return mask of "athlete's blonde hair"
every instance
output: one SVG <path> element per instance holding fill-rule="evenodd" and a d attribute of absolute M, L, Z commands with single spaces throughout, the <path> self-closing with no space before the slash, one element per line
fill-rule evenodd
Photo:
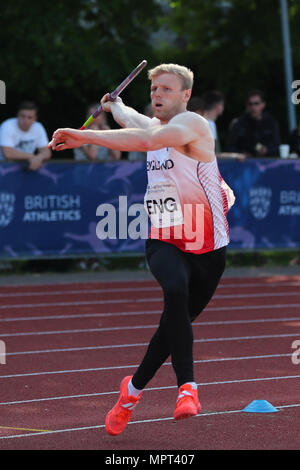
<path fill-rule="evenodd" d="M 161 64 L 152 69 L 148 71 L 148 78 L 151 80 L 156 77 L 164 73 L 169 73 L 173 74 L 177 76 L 181 79 L 182 85 L 182 89 L 184 90 L 188 89 L 192 89 L 193 85 L 194 77 L 194 73 L 187 67 L 176 64 Z"/>

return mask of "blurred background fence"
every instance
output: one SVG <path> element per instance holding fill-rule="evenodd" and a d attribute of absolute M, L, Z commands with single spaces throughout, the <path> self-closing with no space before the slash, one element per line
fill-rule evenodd
<path fill-rule="evenodd" d="M 146 213 L 142 214 L 146 184 L 146 164 L 142 162 L 121 162 L 110 163 L 92 163 L 50 162 L 37 172 L 30 172 L 22 165 L 5 163 L 0 166 L 0 229 L 1 257 L 7 259 L 79 256 L 123 254 L 142 255 L 148 232 L 148 221 Z M 253 250 L 295 249 L 300 246 L 300 193 L 299 189 L 300 159 L 251 159 L 244 162 L 219 160 L 219 165 L 222 176 L 235 192 L 236 201 L 228 215 L 231 242 L 229 248 L 236 251 Z"/>
<path fill-rule="evenodd" d="M 243 113 L 247 91 L 256 88 L 264 91 L 268 109 L 278 120 L 282 142 L 287 142 L 291 129 L 291 109 L 298 125 L 300 117 L 296 101 L 292 102 L 293 80 L 300 80 L 300 4 L 298 0 L 149 0 L 145 3 L 138 0 L 58 0 L 51 2 L 17 0 L 1 6 L 0 49 L 0 79 L 5 91 L 0 108 L 0 123 L 16 114 L 18 104 L 24 99 L 35 101 L 39 107 L 38 120 L 43 123 L 49 136 L 59 127 L 79 127 L 85 120 L 87 106 L 115 88 L 141 60 L 147 59 L 149 68 L 161 62 L 178 62 L 191 68 L 195 74 L 193 96 L 200 96 L 207 90 L 220 90 L 225 97 L 225 110 L 218 120 L 219 143 L 224 147 L 229 126 L 233 119 Z M 0 166 L 0 222 L 1 258 L 68 256 L 98 253 L 139 253 L 143 251 L 144 240 L 99 240 L 95 229 L 99 220 L 95 212 L 100 203 L 110 203 L 116 206 L 121 195 L 127 196 L 129 204 L 142 202 L 146 181 L 144 162 L 128 162 L 125 155 L 117 163 L 74 163 L 71 150 L 53 155 L 51 160 L 37 172 L 29 172 L 23 165 L 3 162 Z M 300 242 L 300 208 L 299 160 L 264 159 L 254 158 L 244 162 L 220 160 L 220 169 L 224 178 L 236 193 L 237 202 L 229 214 L 231 237 L 230 249 L 242 250 L 299 248 Z M 142 112 L 149 102 L 149 82 L 144 72 L 121 95 L 127 104 Z M 117 127 L 109 115 L 109 126 Z"/>

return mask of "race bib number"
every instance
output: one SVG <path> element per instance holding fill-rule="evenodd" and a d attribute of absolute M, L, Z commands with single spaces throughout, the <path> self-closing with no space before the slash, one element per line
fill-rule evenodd
<path fill-rule="evenodd" d="M 152 185 L 148 184 L 144 200 L 144 206 L 151 220 L 152 225 L 157 228 L 163 228 L 183 224 L 183 215 L 180 200 L 176 186 L 172 181 L 163 181 Z"/>

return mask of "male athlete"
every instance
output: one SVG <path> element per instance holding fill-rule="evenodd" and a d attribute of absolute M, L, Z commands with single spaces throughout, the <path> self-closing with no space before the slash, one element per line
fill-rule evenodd
<path fill-rule="evenodd" d="M 151 99 L 154 118 L 149 118 L 124 105 L 120 97 L 110 103 L 108 93 L 101 100 L 104 111 L 110 112 L 122 129 L 98 131 L 86 130 L 60 129 L 54 132 L 52 141 L 48 144 L 54 150 L 62 150 L 88 144 L 93 144 L 123 151 L 147 151 L 148 188 L 144 199 L 151 221 L 150 237 L 146 242 L 146 256 L 151 271 L 163 289 L 164 307 L 159 326 L 151 340 L 143 360 L 133 376 L 126 376 L 121 383 L 119 400 L 106 416 L 106 432 L 115 436 L 122 432 L 130 419 L 132 411 L 139 401 L 144 388 L 170 355 L 179 390 L 174 415 L 176 420 L 196 415 L 201 410 L 193 368 L 193 335 L 192 322 L 207 305 L 214 293 L 225 268 L 226 247 L 229 243 L 227 213 L 234 200 L 233 193 L 220 176 L 214 149 L 214 140 L 207 121 L 198 114 L 186 110 L 191 95 L 193 83 L 193 72 L 186 67 L 175 64 L 161 64 L 148 72 L 151 83 Z"/>

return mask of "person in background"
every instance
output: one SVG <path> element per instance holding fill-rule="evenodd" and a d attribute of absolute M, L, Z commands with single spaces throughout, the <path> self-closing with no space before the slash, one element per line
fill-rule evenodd
<path fill-rule="evenodd" d="M 117 161 L 121 159 L 121 151 L 117 150 L 112 150 L 105 147 L 90 144 L 86 144 L 73 150 L 74 158 L 77 162 L 82 161 L 95 161 L 104 162 Z M 105 269 L 104 265 L 105 261 L 98 258 L 93 257 L 89 258 L 84 258 L 79 260 L 77 267 L 81 270 L 100 270 Z M 89 129 L 100 130 L 106 130 L 110 129 L 107 120 L 107 113 L 101 112 L 94 122 L 89 127 Z M 86 119 L 98 109 L 99 105 L 100 104 L 94 103 L 87 108 Z"/>
<path fill-rule="evenodd" d="M 216 153 L 221 153 L 221 148 L 218 136 L 216 121 L 223 112 L 225 103 L 223 94 L 221 92 L 212 90 L 214 91 L 208 91 L 203 94 L 200 99 L 196 97 L 191 99 L 187 110 L 197 112 L 203 116 L 208 122 L 214 138 L 215 142 L 215 149 Z"/>
<path fill-rule="evenodd" d="M 219 116 L 223 113 L 225 104 L 225 100 L 223 94 L 218 91 L 207 91 L 200 97 L 196 96 L 192 97 L 188 105 L 188 110 L 199 114 L 203 116 L 208 122 L 214 138 L 215 142 L 215 151 L 218 158 L 235 158 L 244 161 L 246 155 L 236 152 L 222 152 L 220 141 L 218 135 L 217 127 L 216 122 Z"/>
<path fill-rule="evenodd" d="M 147 156 L 146 152 L 134 151 L 129 151 L 128 154 L 128 160 L 133 162 L 138 161 L 145 161 L 147 160 Z M 153 117 L 153 113 L 151 101 L 145 108 L 143 114 L 148 117 L 151 118 Z"/>
<path fill-rule="evenodd" d="M 248 157 L 275 157 L 279 155 L 280 136 L 278 122 L 270 113 L 265 110 L 266 102 L 263 93 L 259 90 L 253 90 L 248 93 L 246 103 L 246 111 L 242 116 L 235 119 L 230 124 L 227 140 L 227 152 L 238 152 L 244 154 Z"/>
<path fill-rule="evenodd" d="M 298 155 L 299 157 L 300 155 L 300 120 L 298 124 L 298 125 L 290 134 L 289 138 L 290 152 Z"/>
<path fill-rule="evenodd" d="M 45 162 L 51 158 L 51 152 L 47 145 L 49 140 L 44 126 L 39 122 L 37 122 L 37 117 L 38 109 L 35 103 L 30 101 L 24 101 L 19 106 L 17 113 L 17 117 L 8 119 L 1 124 L 0 131 L 0 146 L 2 153 L 2 159 L 10 161 L 19 162 L 25 161 L 29 164 L 28 168 L 31 170 L 38 170 Z"/>
<path fill-rule="evenodd" d="M 79 148 L 74 149 L 74 159 L 77 161 L 84 161 L 88 160 L 93 161 L 99 161 L 104 162 L 120 160 L 121 158 L 121 151 L 117 150 L 112 150 L 104 147 L 93 145 L 88 144 L 82 146 Z M 107 120 L 106 113 L 102 112 L 96 119 L 89 127 L 89 129 L 100 130 L 106 130 L 110 129 Z M 95 103 L 89 106 L 87 110 L 86 118 L 87 118 L 96 111 L 99 105 Z"/>

